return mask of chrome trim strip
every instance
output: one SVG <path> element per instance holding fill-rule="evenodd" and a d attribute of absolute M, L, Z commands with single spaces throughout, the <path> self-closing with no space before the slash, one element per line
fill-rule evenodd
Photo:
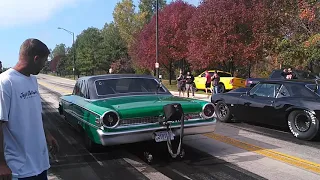
<path fill-rule="evenodd" d="M 61 98 L 60 97 L 61 100 L 67 102 L 67 103 L 71 103 L 71 104 L 79 107 L 83 109 L 84 110 L 89 111 L 91 113 L 100 117 L 100 115 L 98 113 L 94 112 L 93 111 L 88 109 L 84 107 L 74 103 Z"/>
<path fill-rule="evenodd" d="M 118 129 L 120 129 L 120 130 L 125 128 L 129 127 L 129 126 L 133 128 L 137 128 L 150 125 L 155 125 L 160 123 L 158 122 L 154 122 L 156 123 L 152 123 L 138 124 L 126 125 L 122 125 L 118 126 L 117 130 Z M 191 122 L 195 122 L 201 120 L 209 120 L 213 118 L 206 119 L 202 118 L 198 118 L 196 119 L 192 119 L 186 120 L 184 121 Z M 179 125 L 178 127 L 180 127 Z"/>
<path fill-rule="evenodd" d="M 100 134 L 99 135 L 111 136 L 114 135 L 118 135 L 132 133 L 137 133 L 147 131 L 162 130 L 166 130 L 167 128 L 163 126 L 160 127 L 150 128 L 145 129 L 133 130 L 118 132 L 104 132 L 100 129 L 99 129 L 96 131 Z M 187 124 L 183 127 L 188 128 L 192 127 L 205 126 L 215 124 L 216 124 L 216 121 L 212 121 L 214 122 L 203 122 L 196 124 Z M 180 125 L 174 125 L 176 126 L 171 126 L 171 128 L 180 128 Z"/>
<path fill-rule="evenodd" d="M 80 121 L 94 128 L 98 129 L 101 128 L 88 122 L 84 120 L 72 111 L 68 110 L 65 110 L 65 112 L 74 117 Z"/>
<path fill-rule="evenodd" d="M 154 138 L 154 132 L 160 130 L 166 130 L 166 127 L 160 127 L 156 128 L 151 128 L 138 131 L 129 131 L 121 133 L 104 133 L 102 130 L 98 129 L 97 132 L 99 136 L 102 145 L 105 146 L 132 143 L 151 140 L 155 139 Z M 212 122 L 209 122 L 191 125 L 185 126 L 184 132 L 184 136 L 214 132 L 216 127 L 216 121 Z M 176 128 L 172 128 L 171 131 L 176 135 L 174 136 L 179 136 L 180 134 L 180 128 L 178 127 Z"/>

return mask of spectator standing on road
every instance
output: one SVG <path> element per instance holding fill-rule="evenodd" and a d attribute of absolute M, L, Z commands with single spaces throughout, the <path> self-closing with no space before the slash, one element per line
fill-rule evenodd
<path fill-rule="evenodd" d="M 179 94 L 180 97 L 181 95 L 181 91 L 184 97 L 185 87 L 185 81 L 186 83 L 185 76 L 183 74 L 182 70 L 180 70 L 180 73 L 177 79 L 177 86 Z"/>
<path fill-rule="evenodd" d="M 191 89 L 192 93 L 193 99 L 194 97 L 194 89 L 195 91 L 194 84 L 194 77 L 188 70 L 186 78 L 186 85 L 187 97 L 189 97 L 189 92 Z"/>
<path fill-rule="evenodd" d="M 288 68 L 288 72 L 286 78 L 289 79 L 297 79 L 296 75 L 294 74 L 296 73 L 293 73 L 291 68 Z"/>
<path fill-rule="evenodd" d="M 212 92 L 212 94 L 216 94 L 219 93 L 219 88 L 220 76 L 218 74 L 217 70 L 215 70 L 214 75 L 211 77 L 213 89 Z"/>
<path fill-rule="evenodd" d="M 208 94 L 208 90 L 210 90 L 211 86 L 211 76 L 209 72 L 207 71 L 209 70 L 206 70 L 205 75 L 206 80 L 205 87 L 206 94 Z"/>
<path fill-rule="evenodd" d="M 4 72 L 0 76 L 0 133 L 1 137 L 0 142 L 0 179 L 16 179 L 25 178 L 32 179 L 47 180 L 47 170 L 50 168 L 48 146 L 51 153 L 56 153 L 59 149 L 56 141 L 48 132 L 44 130 L 42 118 L 42 108 L 37 79 L 32 75 L 37 75 L 44 66 L 50 53 L 48 48 L 42 41 L 35 39 L 26 39 L 23 43 L 20 48 L 18 64 Z"/>
<path fill-rule="evenodd" d="M 297 79 L 296 75 L 294 74 L 296 73 L 293 73 L 291 68 L 287 68 L 289 69 L 284 69 L 282 73 L 280 74 L 286 79 Z"/>

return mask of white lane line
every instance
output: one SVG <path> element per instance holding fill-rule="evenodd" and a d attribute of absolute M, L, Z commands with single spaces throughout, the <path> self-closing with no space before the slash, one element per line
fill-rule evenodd
<path fill-rule="evenodd" d="M 49 172 L 47 178 L 48 176 L 48 180 L 60 180 L 62 179 L 58 177 L 53 174 L 49 174 Z"/>
<path fill-rule="evenodd" d="M 152 180 L 170 180 L 172 179 L 168 177 L 161 173 L 145 163 L 142 163 L 136 160 L 135 160 L 128 158 L 123 158 L 124 160 L 132 166 L 138 171 L 148 178 Z"/>
<path fill-rule="evenodd" d="M 172 171 L 187 179 L 192 180 L 191 178 L 183 174 L 175 169 L 172 169 Z"/>

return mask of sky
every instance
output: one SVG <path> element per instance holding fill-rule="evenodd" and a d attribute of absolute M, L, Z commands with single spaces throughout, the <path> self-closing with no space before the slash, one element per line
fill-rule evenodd
<path fill-rule="evenodd" d="M 15 65 L 18 59 L 18 55 L 20 46 L 23 41 L 28 38 L 37 38 L 44 42 L 49 48 L 53 49 L 58 44 L 63 43 L 68 46 L 72 46 L 72 36 L 63 30 L 59 30 L 58 27 L 64 28 L 75 33 L 75 37 L 89 27 L 103 28 L 104 24 L 113 21 L 113 17 L 112 15 L 115 5 L 121 0 L 30 0 L 26 1 L 20 0 L 0 0 L 0 61 L 2 61 L 2 66 L 7 68 Z M 184 0 L 194 5 L 198 5 L 201 0 Z M 134 0 L 135 5 L 137 6 L 139 0 Z M 167 0 L 168 4 L 173 0 Z"/>

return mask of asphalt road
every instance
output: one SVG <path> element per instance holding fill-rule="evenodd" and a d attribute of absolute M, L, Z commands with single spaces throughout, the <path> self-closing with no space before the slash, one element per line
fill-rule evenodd
<path fill-rule="evenodd" d="M 89 153 L 83 146 L 81 135 L 70 127 L 58 113 L 57 109 L 59 96 L 72 92 L 74 81 L 45 75 L 39 75 L 38 80 L 40 87 L 40 91 L 43 102 L 44 118 L 45 125 L 56 138 L 59 142 L 61 150 L 51 161 L 52 166 L 49 172 L 49 179 L 242 179 L 246 180 L 253 179 L 286 179 L 290 180 L 299 179 L 320 179 L 320 141 L 309 142 L 297 140 L 288 132 L 271 128 L 241 123 L 234 123 L 230 124 L 218 123 L 215 133 L 211 133 L 200 135 L 189 136 L 184 139 L 184 146 L 186 153 L 185 159 L 173 160 L 170 158 L 164 146 L 152 142 L 104 148 L 101 152 L 94 154 Z M 147 150 L 154 153 L 154 161 L 151 165 L 144 163 L 143 152 Z M 205 99 L 205 97 L 199 97 Z"/>

